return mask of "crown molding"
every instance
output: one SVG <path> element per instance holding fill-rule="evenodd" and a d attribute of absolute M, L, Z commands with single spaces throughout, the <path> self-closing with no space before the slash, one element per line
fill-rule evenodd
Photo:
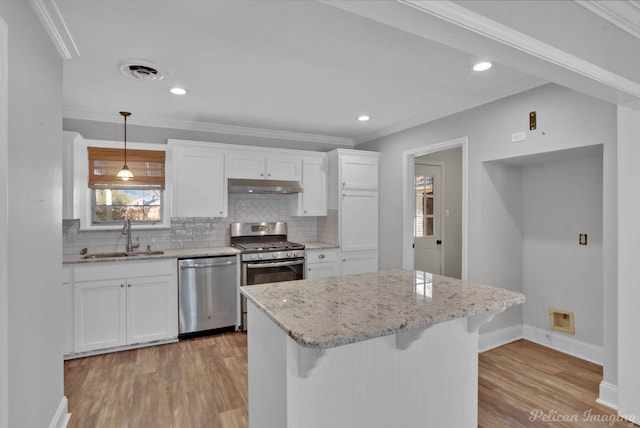
<path fill-rule="evenodd" d="M 476 107 L 528 90 L 541 86 L 550 82 L 534 77 L 527 77 L 520 80 L 504 86 L 487 93 L 427 112 L 423 114 L 397 123 L 364 135 L 354 138 L 354 143 L 357 145 L 371 141 L 442 118 Z"/>
<path fill-rule="evenodd" d="M 577 74 L 635 97 L 640 97 L 640 83 L 630 80 L 569 53 L 534 38 L 449 1 L 431 1 L 397 0 L 402 4 L 406 5 L 484 37 Z"/>
<path fill-rule="evenodd" d="M 70 59 L 77 58 L 80 54 L 78 49 L 63 16 L 54 0 L 28 0 L 46 30 L 63 59 Z"/>
<path fill-rule="evenodd" d="M 134 125 L 185 130 L 233 135 L 294 141 L 331 145 L 350 148 L 354 146 L 353 138 L 329 136 L 325 135 L 257 128 L 199 122 L 186 121 L 170 119 L 160 119 L 137 114 L 134 119 L 128 119 L 129 124 Z M 67 119 L 85 120 L 112 123 L 119 123 L 112 114 L 107 114 L 83 112 L 69 110 L 65 110 L 63 116 Z"/>
<path fill-rule="evenodd" d="M 610 1 L 576 0 L 576 3 L 603 19 L 635 37 L 640 39 L 640 3 L 635 1 Z"/>

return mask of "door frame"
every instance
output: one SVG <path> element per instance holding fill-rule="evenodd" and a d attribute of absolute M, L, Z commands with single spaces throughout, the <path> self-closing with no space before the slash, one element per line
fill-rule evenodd
<path fill-rule="evenodd" d="M 414 202 L 412 196 L 414 184 L 415 157 L 459 147 L 462 148 L 462 257 L 461 263 L 462 267 L 461 275 L 463 280 L 467 280 L 468 252 L 468 137 L 465 136 L 428 145 L 402 151 L 402 175 L 403 179 L 402 192 L 403 227 L 402 248 L 402 268 L 414 270 L 413 227 Z"/>
<path fill-rule="evenodd" d="M 438 161 L 418 161 L 415 159 L 419 156 L 414 156 L 414 175 L 415 173 L 415 164 L 438 167 L 440 168 L 440 194 L 439 196 L 440 200 L 438 216 L 439 238 L 442 242 L 440 246 L 440 271 L 443 275 L 445 264 L 445 250 L 446 241 L 445 237 L 444 218 L 445 196 L 444 192 L 445 184 L 445 166 L 444 162 Z M 415 246 L 414 248 L 414 269 L 415 267 Z M 414 205 L 413 212 L 415 212 L 415 202 Z M 412 237 L 415 243 L 415 236 Z"/>
<path fill-rule="evenodd" d="M 0 16 L 0 207 L 3 207 L 0 211 L 0 428 L 8 427 L 8 300 L 8 219 L 8 106 L 8 26 Z"/>

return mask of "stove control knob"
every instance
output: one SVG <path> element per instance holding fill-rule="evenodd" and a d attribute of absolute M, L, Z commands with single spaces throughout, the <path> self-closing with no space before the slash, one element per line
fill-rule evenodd
<path fill-rule="evenodd" d="M 273 258 L 278 258 L 278 253 L 275 253 L 275 251 L 272 255 Z"/>
<path fill-rule="evenodd" d="M 292 258 L 290 257 L 294 257 L 294 252 L 288 252 L 287 255 L 287 257 Z"/>
<path fill-rule="evenodd" d="M 256 259 L 256 255 L 254 254 L 250 256 L 251 261 L 252 260 L 255 260 Z"/>
<path fill-rule="evenodd" d="M 261 259 L 263 259 L 263 254 L 258 254 L 258 258 Z"/>

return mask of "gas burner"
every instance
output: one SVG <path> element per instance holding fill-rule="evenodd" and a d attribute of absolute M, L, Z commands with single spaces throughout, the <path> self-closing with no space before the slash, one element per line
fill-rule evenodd
<path fill-rule="evenodd" d="M 230 240 L 230 245 L 241 250 L 243 254 L 267 252 L 282 252 L 283 257 L 292 257 L 287 252 L 302 250 L 306 247 L 302 244 L 287 241 L 287 224 L 284 222 L 274 222 L 272 223 L 235 223 L 231 224 Z"/>
<path fill-rule="evenodd" d="M 250 243 L 233 243 L 230 245 L 245 252 L 277 251 L 294 250 L 303 250 L 305 245 L 286 241 L 280 241 L 282 242 Z"/>

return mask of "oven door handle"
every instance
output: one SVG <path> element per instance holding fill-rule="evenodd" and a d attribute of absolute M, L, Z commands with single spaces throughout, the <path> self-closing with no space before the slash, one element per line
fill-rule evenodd
<path fill-rule="evenodd" d="M 275 267 L 296 266 L 294 265 L 304 264 L 304 260 L 299 260 L 295 261 L 275 262 L 253 263 L 247 263 L 246 266 L 249 269 L 254 268 Z"/>

